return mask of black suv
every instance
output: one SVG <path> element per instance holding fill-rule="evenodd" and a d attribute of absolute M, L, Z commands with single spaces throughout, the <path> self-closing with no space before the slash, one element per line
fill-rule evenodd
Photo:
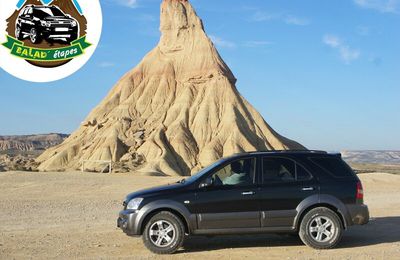
<path fill-rule="evenodd" d="M 41 43 L 42 39 L 51 40 L 65 40 L 69 43 L 77 39 L 79 32 L 79 23 L 69 15 L 64 13 L 56 6 L 45 6 L 27 5 L 20 12 L 16 22 L 15 35 L 18 40 L 22 40 L 26 37 L 30 37 L 31 42 L 35 44 Z"/>
<path fill-rule="evenodd" d="M 175 252 L 183 243 L 185 235 L 212 235 L 262 233 L 298 233 L 304 244 L 317 249 L 326 249 L 335 247 L 340 241 L 344 229 L 352 225 L 366 224 L 369 220 L 369 212 L 367 206 L 363 204 L 363 190 L 360 180 L 349 166 L 341 159 L 341 155 L 318 151 L 274 151 L 270 152 L 254 152 L 239 154 L 224 158 L 205 168 L 195 175 L 176 183 L 140 191 L 128 195 L 124 203 L 124 210 L 120 212 L 117 224 L 126 234 L 133 236 L 142 235 L 144 243 L 148 249 L 155 253 L 166 254 Z"/>

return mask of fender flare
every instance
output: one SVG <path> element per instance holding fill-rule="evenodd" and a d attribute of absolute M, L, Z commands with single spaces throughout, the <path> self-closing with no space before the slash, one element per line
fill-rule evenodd
<path fill-rule="evenodd" d="M 178 212 L 183 218 L 183 220 L 187 223 L 183 223 L 188 227 L 188 231 L 190 234 L 192 230 L 196 221 L 195 215 L 191 214 L 188 210 L 184 205 L 172 200 L 159 200 L 148 203 L 140 209 L 137 216 L 135 220 L 135 226 L 138 227 L 139 232 L 142 234 L 144 221 L 152 212 L 162 209 L 168 210 L 169 209 L 173 211 Z"/>
<path fill-rule="evenodd" d="M 295 218 L 294 223 L 294 228 L 297 228 L 299 226 L 301 218 L 306 211 L 311 208 L 323 204 L 331 206 L 337 209 L 337 211 L 340 215 L 343 221 L 345 230 L 351 221 L 351 217 L 344 203 L 338 199 L 331 195 L 325 194 L 315 194 L 304 199 L 297 207 L 296 210 L 298 212 Z"/>

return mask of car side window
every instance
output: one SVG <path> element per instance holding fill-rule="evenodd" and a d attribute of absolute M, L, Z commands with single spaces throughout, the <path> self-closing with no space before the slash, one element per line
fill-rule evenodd
<path fill-rule="evenodd" d="M 295 181 L 296 176 L 295 171 L 295 162 L 291 160 L 284 158 L 274 158 L 264 157 L 262 161 L 263 183 L 278 182 L 286 182 Z"/>
<path fill-rule="evenodd" d="M 309 180 L 313 177 L 312 176 L 305 168 L 300 165 L 296 163 L 296 180 L 298 181 L 302 181 Z"/>
<path fill-rule="evenodd" d="M 246 159 L 238 160 L 232 162 L 215 172 L 211 177 L 214 186 L 245 186 L 254 184 L 255 176 L 255 158 L 250 158 Z"/>
<path fill-rule="evenodd" d="M 27 8 L 24 9 L 23 8 L 19 14 L 19 16 L 25 15 L 27 11 Z"/>
<path fill-rule="evenodd" d="M 311 180 L 312 176 L 305 168 L 294 161 L 286 158 L 272 157 L 263 157 L 262 163 L 263 183 L 289 182 Z"/>

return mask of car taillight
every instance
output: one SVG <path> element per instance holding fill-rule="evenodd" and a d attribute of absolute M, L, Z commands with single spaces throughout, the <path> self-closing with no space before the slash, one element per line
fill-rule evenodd
<path fill-rule="evenodd" d="M 357 199 L 363 200 L 363 189 L 362 184 L 359 180 L 357 183 L 356 198 Z"/>

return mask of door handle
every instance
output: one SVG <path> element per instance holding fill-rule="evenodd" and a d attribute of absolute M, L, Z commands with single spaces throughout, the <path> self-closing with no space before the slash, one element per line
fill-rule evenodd
<path fill-rule="evenodd" d="M 313 191 L 314 189 L 314 187 L 304 187 L 303 186 L 302 191 Z"/>
<path fill-rule="evenodd" d="M 253 195 L 256 193 L 253 191 L 245 191 L 247 192 L 243 192 L 240 194 L 245 195 Z"/>

